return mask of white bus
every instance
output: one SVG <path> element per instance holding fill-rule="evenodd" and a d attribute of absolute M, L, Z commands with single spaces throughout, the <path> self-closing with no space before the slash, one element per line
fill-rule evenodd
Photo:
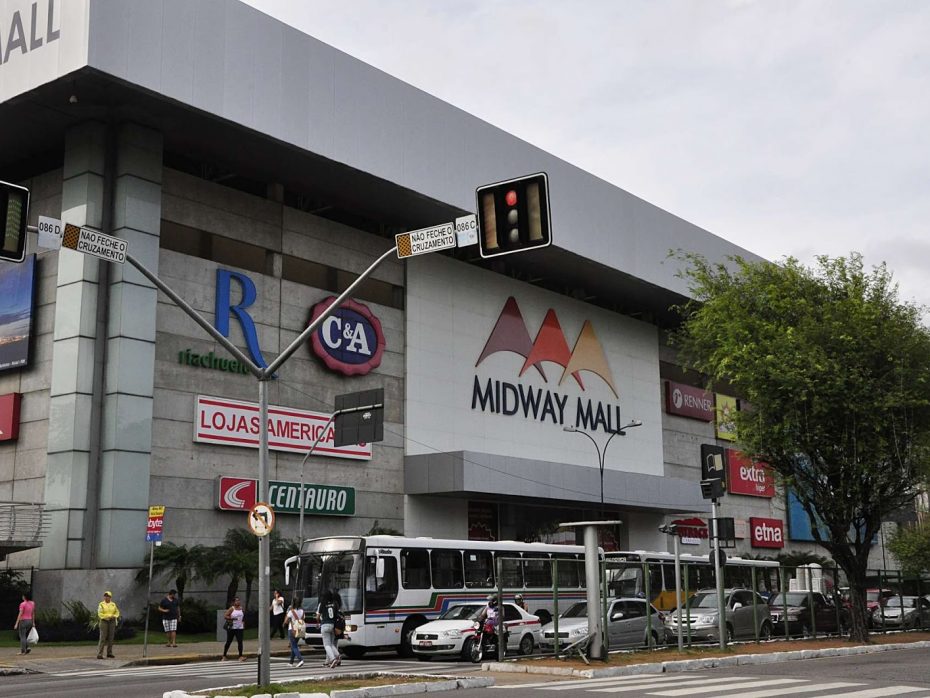
<path fill-rule="evenodd" d="M 501 585 L 507 602 L 518 592 L 524 596 L 529 612 L 539 616 L 542 625 L 549 621 L 554 610 L 552 560 L 556 558 L 560 611 L 585 598 L 583 546 L 504 541 L 488 542 L 374 535 L 325 537 L 303 541 L 300 555 L 288 559 L 285 564 L 285 582 L 311 619 L 322 591 L 333 590 L 339 595 L 347 629 L 338 646 L 348 657 L 361 657 L 368 649 L 391 647 L 409 655 L 412 630 L 435 618 L 449 607 L 466 602 L 482 602 Z M 305 640 L 310 644 L 321 644 L 319 626 L 309 621 Z M 497 558 L 501 558 L 501 579 L 497 580 Z"/>
<path fill-rule="evenodd" d="M 669 611 L 676 607 L 674 557 L 673 553 L 638 550 L 632 551 L 609 552 L 605 554 L 609 596 L 646 597 L 645 569 L 648 573 L 650 601 L 661 611 Z M 729 556 L 725 561 L 724 578 L 726 586 L 751 589 L 755 578 L 755 590 L 767 597 L 767 593 L 779 591 L 778 562 Z M 682 594 L 690 596 L 699 589 L 714 587 L 713 567 L 708 556 L 681 553 Z"/>

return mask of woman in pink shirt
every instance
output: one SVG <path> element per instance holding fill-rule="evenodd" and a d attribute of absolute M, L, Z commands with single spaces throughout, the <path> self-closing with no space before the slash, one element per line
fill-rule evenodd
<path fill-rule="evenodd" d="M 31 593 L 25 592 L 22 596 L 23 600 L 19 606 L 19 612 L 14 626 L 14 630 L 18 629 L 21 646 L 21 655 L 28 654 L 31 650 L 27 642 L 28 635 L 34 626 L 34 620 L 35 604 L 31 599 Z"/>

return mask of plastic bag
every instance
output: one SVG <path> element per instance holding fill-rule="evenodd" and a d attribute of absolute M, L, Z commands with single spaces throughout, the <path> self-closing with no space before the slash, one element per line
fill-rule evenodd
<path fill-rule="evenodd" d="M 36 628 L 33 626 L 27 636 L 27 644 L 31 645 L 35 645 L 39 640 L 39 635 Z"/>

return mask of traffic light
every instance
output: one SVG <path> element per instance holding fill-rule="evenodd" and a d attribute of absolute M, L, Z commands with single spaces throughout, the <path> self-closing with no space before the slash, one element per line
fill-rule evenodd
<path fill-rule="evenodd" d="M 531 175 L 483 186 L 476 189 L 479 251 L 482 257 L 487 258 L 548 246 L 552 243 L 548 194 L 548 179 L 545 173 Z"/>
<path fill-rule="evenodd" d="M 29 190 L 20 186 L 0 181 L 0 236 L 0 260 L 23 262 L 25 254 L 29 198 Z"/>

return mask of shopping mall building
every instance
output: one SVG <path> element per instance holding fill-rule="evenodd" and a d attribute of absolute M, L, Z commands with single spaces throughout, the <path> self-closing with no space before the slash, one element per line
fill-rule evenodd
<path fill-rule="evenodd" d="M 549 174 L 553 245 L 530 253 L 482 261 L 475 246 L 386 262 L 280 371 L 271 385 L 271 502 L 283 537 L 297 537 L 296 496 L 301 460 L 339 394 L 374 388 L 385 389 L 385 441 L 339 449 L 325 439 L 307 463 L 305 478 L 315 487 L 306 522 L 307 536 L 367 533 L 375 524 L 414 536 L 564 541 L 558 523 L 600 517 L 602 457 L 604 513 L 623 522 L 605 543 L 624 549 L 670 549 L 659 524 L 686 519 L 685 552 L 706 552 L 706 504 L 699 487 L 702 445 L 735 449 L 725 414 L 738 407 L 737 397 L 703 392 L 665 340 L 687 291 L 668 250 L 685 249 L 715 260 L 751 253 L 235 0 L 189 3 L 164 0 L 7 0 L 0 10 L 0 178 L 31 188 L 30 223 L 45 215 L 123 238 L 136 257 L 255 360 L 268 362 L 297 337 L 319 308 L 394 244 L 394 235 L 474 213 L 476 186 L 538 171 Z M 147 509 L 165 505 L 164 539 L 178 544 L 218 544 L 230 528 L 245 527 L 257 476 L 257 381 L 134 268 L 70 251 L 44 250 L 32 236 L 25 264 L 0 266 L 0 288 L 31 289 L 0 310 L 0 498 L 10 510 L 42 509 L 44 525 L 0 532 L 8 567 L 33 568 L 36 593 L 47 602 L 95 598 L 104 585 L 122 598 L 139 593 L 132 580 L 145 558 Z M 811 549 L 809 526 L 786 510 L 785 493 L 764 470 L 732 454 L 721 514 L 736 518 L 737 555 Z M 642 423 L 611 440 L 612 432 L 636 419 Z"/>

